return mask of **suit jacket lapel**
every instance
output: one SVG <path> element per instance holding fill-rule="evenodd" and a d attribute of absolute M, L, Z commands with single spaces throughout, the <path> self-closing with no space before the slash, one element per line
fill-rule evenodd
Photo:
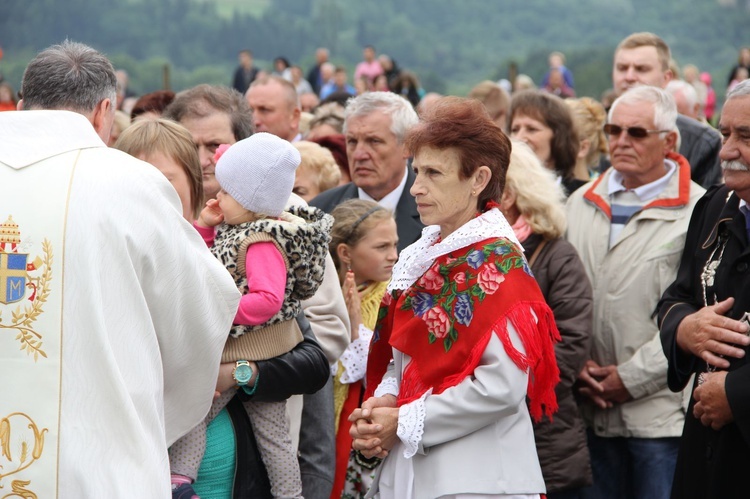
<path fill-rule="evenodd" d="M 424 226 L 421 222 L 414 197 L 409 193 L 415 179 L 415 174 L 411 169 L 407 169 L 407 178 L 404 189 L 397 205 L 395 215 L 397 223 L 397 231 L 399 238 L 398 248 L 399 252 L 404 248 L 419 239 L 422 230 Z"/>

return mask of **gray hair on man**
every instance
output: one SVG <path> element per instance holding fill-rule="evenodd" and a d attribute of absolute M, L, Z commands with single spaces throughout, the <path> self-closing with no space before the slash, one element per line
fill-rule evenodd
<path fill-rule="evenodd" d="M 676 121 L 677 117 L 677 111 L 675 101 L 671 94 L 664 90 L 653 86 L 638 86 L 627 91 L 615 100 L 610 109 L 608 116 L 608 122 L 611 122 L 614 111 L 620 103 L 631 104 L 646 102 L 654 105 L 654 124 L 656 128 L 660 130 L 677 131 Z"/>
<path fill-rule="evenodd" d="M 729 92 L 727 94 L 725 98 L 725 107 L 729 101 L 733 99 L 750 95 L 750 79 L 746 79 L 738 84 Z M 750 171 L 750 167 L 741 160 L 739 158 L 731 161 L 722 160 L 721 164 L 722 170 L 746 171 L 744 172 Z"/>
<path fill-rule="evenodd" d="M 746 79 L 736 85 L 731 91 L 726 94 L 725 102 L 733 98 L 738 97 L 750 95 L 750 79 Z"/>
<path fill-rule="evenodd" d="M 21 93 L 24 109 L 53 110 L 68 110 L 89 115 L 105 98 L 110 100 L 113 109 L 116 105 L 116 91 L 117 81 L 114 68 L 106 56 L 84 44 L 65 40 L 62 44 L 52 46 L 39 53 L 29 64 L 24 73 L 21 86 Z"/>
<path fill-rule="evenodd" d="M 665 88 L 665 89 L 673 95 L 673 97 L 679 92 L 681 92 L 684 99 L 689 108 L 692 109 L 698 104 L 698 96 L 694 86 L 683 80 L 670 80 Z"/>
<path fill-rule="evenodd" d="M 701 116 L 701 107 L 706 103 L 700 104 L 698 93 L 695 87 L 686 81 L 682 80 L 670 80 L 664 89 L 671 94 L 675 100 L 678 113 L 694 119 L 699 120 Z"/>
<path fill-rule="evenodd" d="M 347 129 L 347 122 L 354 117 L 365 116 L 377 111 L 381 112 L 391 117 L 391 131 L 396 137 L 399 143 L 403 143 L 407 132 L 420 121 L 416 112 L 410 102 L 399 95 L 391 92 L 376 91 L 378 92 L 368 92 L 348 100 L 345 112 L 344 133 Z"/>

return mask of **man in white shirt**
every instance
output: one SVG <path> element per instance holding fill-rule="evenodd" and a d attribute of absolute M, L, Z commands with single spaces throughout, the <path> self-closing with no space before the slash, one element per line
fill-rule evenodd
<path fill-rule="evenodd" d="M 3 451 L 1 486 L 20 496 L 51 497 L 171 497 L 167 447 L 205 417 L 214 393 L 222 349 L 240 297 L 230 276 L 183 217 L 178 195 L 167 179 L 152 166 L 106 146 L 114 114 L 116 78 L 111 64 L 103 55 L 85 45 L 67 41 L 42 51 L 28 66 L 23 77 L 19 112 L 0 115 L 0 214 L 5 222 L 0 245 L 0 277 L 16 291 L 0 297 L 0 441 Z"/>

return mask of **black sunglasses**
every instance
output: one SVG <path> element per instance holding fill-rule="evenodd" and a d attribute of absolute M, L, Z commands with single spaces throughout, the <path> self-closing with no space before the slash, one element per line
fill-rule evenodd
<path fill-rule="evenodd" d="M 640 127 L 630 127 L 624 128 L 618 125 L 612 124 L 604 124 L 603 130 L 607 135 L 618 137 L 624 131 L 631 137 L 637 139 L 642 139 L 646 137 L 650 134 L 668 132 L 671 130 L 650 130 Z"/>

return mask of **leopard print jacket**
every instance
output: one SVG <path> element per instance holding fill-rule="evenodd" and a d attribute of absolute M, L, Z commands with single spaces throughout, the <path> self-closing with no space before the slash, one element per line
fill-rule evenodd
<path fill-rule="evenodd" d="M 274 242 L 281 253 L 287 268 L 287 279 L 284 300 L 281 310 L 265 323 L 257 326 L 243 325 L 234 325 L 230 333 L 232 337 L 238 337 L 249 331 L 257 330 L 270 325 L 294 319 L 301 310 L 300 301 L 311 297 L 317 290 L 323 279 L 325 264 L 333 218 L 319 209 L 311 207 L 295 206 L 282 213 L 280 219 L 265 219 L 236 225 L 220 224 L 211 251 L 225 266 L 232 276 L 240 291 L 244 293 L 248 290 L 245 262 L 247 249 L 250 244 L 262 241 Z M 263 265 L 263 262 L 248 262 L 249 265 Z"/>

